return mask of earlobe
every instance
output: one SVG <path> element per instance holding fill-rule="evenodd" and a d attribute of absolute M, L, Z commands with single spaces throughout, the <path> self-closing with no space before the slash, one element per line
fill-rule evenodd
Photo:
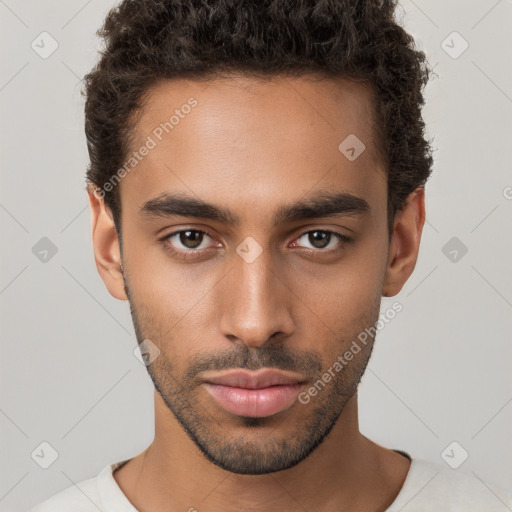
<path fill-rule="evenodd" d="M 112 296 L 120 300 L 128 300 L 125 291 L 119 242 L 115 226 L 110 209 L 105 204 L 103 197 L 95 192 L 91 185 L 88 189 L 89 204 L 91 209 L 92 235 L 95 261 L 98 271 L 108 290 Z"/>
<path fill-rule="evenodd" d="M 393 231 L 390 242 L 387 268 L 382 293 L 383 296 L 390 297 L 398 294 L 413 271 L 417 260 L 422 231 L 425 220 L 424 187 L 419 187 L 409 195 L 403 207 L 395 215 Z"/>

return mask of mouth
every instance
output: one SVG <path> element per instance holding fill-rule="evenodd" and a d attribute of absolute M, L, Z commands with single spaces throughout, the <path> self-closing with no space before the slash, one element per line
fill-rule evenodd
<path fill-rule="evenodd" d="M 220 407 L 229 412 L 238 416 L 255 417 L 269 417 L 291 407 L 296 400 L 300 390 L 306 381 L 302 375 L 268 369 L 264 369 L 257 372 L 250 372 L 243 370 L 235 370 L 219 375 L 215 375 L 204 378 L 204 384 L 208 392 Z"/>

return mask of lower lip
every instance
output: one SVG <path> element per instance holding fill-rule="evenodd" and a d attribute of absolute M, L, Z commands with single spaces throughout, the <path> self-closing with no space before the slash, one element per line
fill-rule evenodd
<path fill-rule="evenodd" d="M 291 406 L 295 401 L 302 386 L 300 384 L 288 385 L 278 385 L 260 389 L 254 389 L 240 388 L 210 383 L 206 383 L 206 388 L 219 405 L 229 412 L 237 415 L 249 417 L 264 417 L 273 415 Z"/>

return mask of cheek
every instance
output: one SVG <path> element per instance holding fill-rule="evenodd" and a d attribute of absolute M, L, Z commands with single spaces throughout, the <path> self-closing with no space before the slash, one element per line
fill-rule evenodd
<path fill-rule="evenodd" d="M 347 319 L 359 317 L 361 312 L 373 308 L 376 301 L 380 300 L 385 275 L 387 260 L 387 240 L 383 236 L 378 240 L 368 235 L 349 246 L 342 257 L 335 264 L 325 265 L 315 265 L 299 263 L 290 270 L 294 275 L 290 277 L 290 281 L 294 282 L 294 292 L 316 311 L 321 312 L 329 318 L 333 319 L 341 316 Z"/>
<path fill-rule="evenodd" d="M 301 299 L 295 302 L 301 324 L 307 332 L 306 339 L 317 339 L 319 335 L 324 338 L 324 347 L 330 344 L 334 351 L 338 352 L 341 344 L 349 343 L 367 328 L 373 326 L 378 319 L 383 281 L 385 274 L 387 255 L 387 240 L 384 236 L 377 240 L 375 237 L 367 236 L 351 248 L 349 252 L 334 265 L 307 267 L 303 264 L 293 269 L 293 276 L 289 275 L 290 282 L 294 282 L 293 295 Z"/>
<path fill-rule="evenodd" d="M 169 329 L 186 317 L 195 316 L 200 312 L 205 295 L 214 283 L 217 273 L 213 264 L 204 263 L 197 265 L 192 264 L 184 265 L 175 263 L 158 242 L 141 239 L 140 249 L 134 244 L 128 243 L 124 252 L 130 285 L 137 298 L 137 303 L 141 305 L 154 322 L 165 326 Z M 136 232 L 133 238 L 126 236 L 126 240 L 135 240 Z"/>
<path fill-rule="evenodd" d="M 221 306 L 216 293 L 216 284 L 222 277 L 221 266 L 195 265 L 182 266 L 170 263 L 169 259 L 165 260 L 165 252 L 152 258 L 150 251 L 140 254 L 133 254 L 129 264 L 127 255 L 127 267 L 129 271 L 129 286 L 143 335 L 154 342 L 165 354 L 165 359 L 171 361 L 175 371 L 179 373 L 185 370 L 187 362 L 197 356 L 198 352 L 207 352 L 211 348 L 214 337 L 216 312 Z"/>

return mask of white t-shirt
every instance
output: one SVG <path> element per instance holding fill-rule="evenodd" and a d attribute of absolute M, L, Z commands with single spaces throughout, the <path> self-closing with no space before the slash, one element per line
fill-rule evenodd
<path fill-rule="evenodd" d="M 405 481 L 398 495 L 386 512 L 510 512 L 512 508 L 512 492 L 480 480 L 468 474 L 420 459 L 413 458 Z M 80 482 L 75 486 L 69 487 L 31 509 L 29 512 L 101 512 L 138 512 L 122 491 L 113 476 L 113 472 L 129 460 L 127 459 L 107 466 L 95 477 Z"/>

